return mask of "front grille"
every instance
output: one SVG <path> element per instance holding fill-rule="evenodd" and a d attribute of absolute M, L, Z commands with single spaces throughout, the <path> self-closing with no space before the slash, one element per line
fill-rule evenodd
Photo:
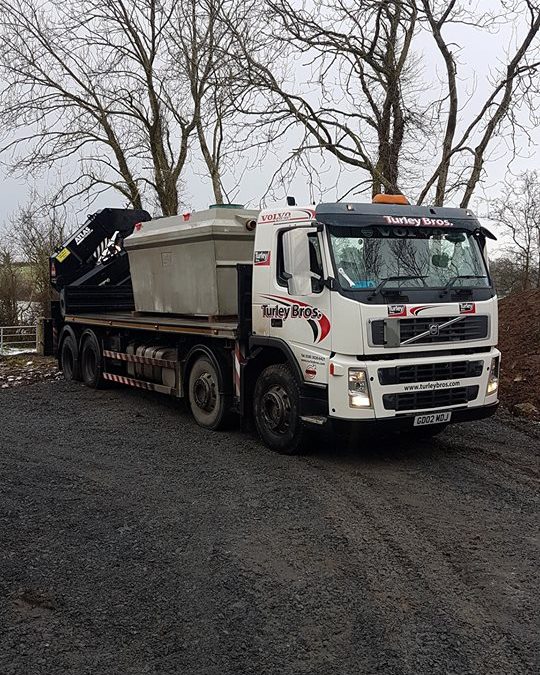
<path fill-rule="evenodd" d="M 461 361 L 457 362 L 437 363 L 421 363 L 412 365 L 383 368 L 378 369 L 378 376 L 380 384 L 384 385 L 441 380 L 461 379 L 481 376 L 483 369 L 483 361 Z"/>
<path fill-rule="evenodd" d="M 488 315 L 479 315 L 477 316 L 467 316 L 445 328 L 441 329 L 438 335 L 427 335 L 410 343 L 411 345 L 430 344 L 485 339 L 488 335 Z M 403 319 L 389 319 L 388 321 L 399 321 L 399 334 L 401 343 L 422 333 L 430 330 L 430 326 L 443 324 L 458 317 L 448 317 L 417 318 Z M 371 324 L 372 341 L 374 345 L 385 345 L 385 326 L 386 320 L 374 320 Z"/>
<path fill-rule="evenodd" d="M 479 386 L 464 387 L 413 392 L 405 392 L 394 394 L 387 394 L 383 395 L 383 405 L 386 410 L 402 411 L 417 410 L 458 405 L 466 403 L 477 398 L 479 390 Z"/>

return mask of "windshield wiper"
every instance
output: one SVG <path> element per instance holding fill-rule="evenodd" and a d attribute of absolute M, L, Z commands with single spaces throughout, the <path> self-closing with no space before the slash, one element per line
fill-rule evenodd
<path fill-rule="evenodd" d="M 484 275 L 458 275 L 451 278 L 446 284 L 443 288 L 443 293 L 448 292 L 449 289 L 454 286 L 455 282 L 461 279 L 484 279 L 488 278 Z M 462 286 L 460 290 L 465 290 Z"/>
<path fill-rule="evenodd" d="M 404 276 L 393 276 L 383 279 L 377 286 L 373 291 L 370 297 L 373 297 L 383 289 L 386 284 L 391 281 L 401 281 L 417 279 L 426 279 L 427 275 L 422 276 L 418 275 L 408 275 Z"/>

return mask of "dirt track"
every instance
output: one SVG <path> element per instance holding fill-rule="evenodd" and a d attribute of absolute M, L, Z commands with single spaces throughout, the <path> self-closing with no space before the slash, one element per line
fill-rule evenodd
<path fill-rule="evenodd" d="M 95 392 L 60 380 L 0 391 L 0 674 L 13 675 L 69 673 L 98 675 L 272 673 L 365 674 L 378 673 L 538 673 L 538 456 L 540 441 L 537 424 L 518 425 L 501 417 L 448 430 L 438 441 L 406 446 L 365 439 L 360 448 L 322 445 L 308 458 L 284 458 L 265 449 L 253 438 L 236 432 L 217 434 L 202 432 L 174 402 L 123 389 Z"/>

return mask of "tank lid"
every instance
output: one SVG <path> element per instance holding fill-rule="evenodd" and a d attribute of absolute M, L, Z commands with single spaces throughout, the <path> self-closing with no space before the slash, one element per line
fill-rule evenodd
<path fill-rule="evenodd" d="M 209 206 L 209 209 L 223 208 L 228 209 L 243 209 L 245 205 L 239 204 L 213 204 Z"/>

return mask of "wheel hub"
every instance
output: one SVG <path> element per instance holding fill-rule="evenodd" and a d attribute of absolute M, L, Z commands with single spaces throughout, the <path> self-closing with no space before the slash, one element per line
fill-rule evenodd
<path fill-rule="evenodd" d="M 215 383 L 210 373 L 206 372 L 201 374 L 194 383 L 194 396 L 195 402 L 200 409 L 209 412 L 214 409 L 216 402 L 216 392 Z"/>
<path fill-rule="evenodd" d="M 262 399 L 262 412 L 264 420 L 268 428 L 277 433 L 285 433 L 289 427 L 291 411 L 290 401 L 287 393 L 283 387 L 276 385 L 267 390 Z"/>

